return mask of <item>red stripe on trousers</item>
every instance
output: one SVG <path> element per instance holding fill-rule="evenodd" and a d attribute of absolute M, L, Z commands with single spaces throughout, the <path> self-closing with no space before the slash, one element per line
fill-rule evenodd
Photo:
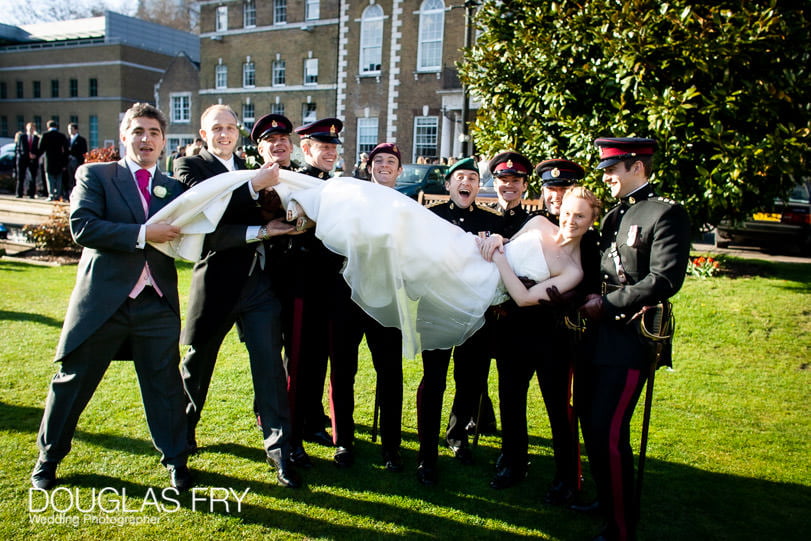
<path fill-rule="evenodd" d="M 622 423 L 640 378 L 640 371 L 631 369 L 627 375 L 625 385 L 610 425 L 609 438 L 609 464 L 612 492 L 614 518 L 618 528 L 619 539 L 627 539 L 628 527 L 626 523 L 625 504 L 623 493 L 623 487 L 622 464 L 620 450 L 620 435 Z"/>

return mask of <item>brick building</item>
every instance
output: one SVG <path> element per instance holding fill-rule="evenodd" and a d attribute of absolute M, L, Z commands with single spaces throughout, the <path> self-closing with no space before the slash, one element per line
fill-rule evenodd
<path fill-rule="evenodd" d="M 195 35 L 108 11 L 102 17 L 20 26 L 0 25 L 0 137 L 11 137 L 28 122 L 33 121 L 41 131 L 49 119 L 59 120 L 61 131 L 66 132 L 67 122 L 77 122 L 90 147 L 106 146 L 118 141 L 119 116 L 136 101 L 155 103 L 155 86 L 178 53 L 184 53 L 194 62 L 199 61 L 199 39 Z"/>

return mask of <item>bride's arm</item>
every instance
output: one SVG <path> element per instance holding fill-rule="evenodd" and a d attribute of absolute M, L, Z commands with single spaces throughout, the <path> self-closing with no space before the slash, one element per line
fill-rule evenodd
<path fill-rule="evenodd" d="M 579 284 L 582 279 L 583 273 L 579 265 L 573 262 L 565 266 L 559 274 L 528 288 L 523 284 L 510 266 L 504 254 L 497 251 L 493 255 L 493 259 L 500 273 L 503 282 L 509 294 L 518 306 L 529 306 L 536 305 L 543 301 L 551 300 L 546 290 L 554 286 L 561 293 L 571 290 Z"/>

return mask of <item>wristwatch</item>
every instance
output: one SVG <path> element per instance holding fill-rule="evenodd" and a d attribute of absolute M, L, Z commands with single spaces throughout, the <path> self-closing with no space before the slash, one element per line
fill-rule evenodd
<path fill-rule="evenodd" d="M 268 230 L 266 226 L 262 225 L 259 229 L 256 236 L 257 239 L 262 240 L 269 238 Z"/>

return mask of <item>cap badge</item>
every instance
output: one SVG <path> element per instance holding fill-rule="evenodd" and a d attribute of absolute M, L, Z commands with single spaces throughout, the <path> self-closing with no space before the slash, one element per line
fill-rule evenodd
<path fill-rule="evenodd" d="M 550 175 L 554 178 L 558 178 L 560 175 L 560 170 L 557 168 L 553 168 L 550 173 Z"/>
<path fill-rule="evenodd" d="M 395 145 L 393 145 L 392 148 L 393 151 L 398 153 L 400 152 L 397 146 Z"/>
<path fill-rule="evenodd" d="M 506 165 L 508 169 L 512 169 L 513 168 L 513 164 L 512 160 L 508 160 L 506 163 Z"/>
<path fill-rule="evenodd" d="M 337 133 L 337 131 L 335 125 L 331 125 L 330 130 L 330 134 L 332 135 L 336 135 Z"/>
<path fill-rule="evenodd" d="M 275 120 L 274 119 L 271 123 L 271 126 L 274 128 L 278 127 L 278 122 Z"/>

